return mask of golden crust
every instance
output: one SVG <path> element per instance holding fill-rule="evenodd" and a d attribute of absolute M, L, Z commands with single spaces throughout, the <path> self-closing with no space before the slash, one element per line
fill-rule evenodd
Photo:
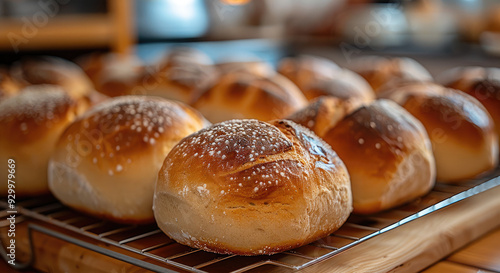
<path fill-rule="evenodd" d="M 270 77 L 263 77 L 253 74 L 241 72 L 236 72 L 223 75 L 215 85 L 200 95 L 193 104 L 207 119 L 213 122 L 218 122 L 235 118 L 252 118 L 265 121 L 285 117 L 307 105 L 307 101 L 295 85 L 284 77 L 277 74 Z"/>
<path fill-rule="evenodd" d="M 356 100 L 353 104 L 350 100 L 344 101 L 335 97 L 320 97 L 310 102 L 308 106 L 294 113 L 287 118 L 315 132 L 318 136 L 323 137 L 326 132 L 337 124 L 342 119 L 347 115 L 359 107 L 361 106 L 357 104 Z"/>
<path fill-rule="evenodd" d="M 230 120 L 200 131 L 184 139 L 171 150 L 160 171 L 156 188 L 154 208 L 156 220 L 162 230 L 180 243 L 218 253 L 247 255 L 270 254 L 299 246 L 323 237 L 337 229 L 346 219 L 351 209 L 350 190 L 348 175 L 344 165 L 331 148 L 308 130 L 290 121 L 277 120 L 266 123 L 255 120 Z"/>
<path fill-rule="evenodd" d="M 474 177 L 495 167 L 498 161 L 497 156 L 498 146 L 493 121 L 485 108 L 474 98 L 462 92 L 431 83 L 412 83 L 384 92 L 384 96 L 397 102 L 423 123 L 432 143 L 437 167 L 437 178 L 443 182 L 458 181 Z"/>
<path fill-rule="evenodd" d="M 497 135 L 500 135 L 500 68 L 466 67 L 459 67 L 445 72 L 438 78 L 438 82 L 448 87 L 460 90 L 476 98 L 485 107 L 492 117 L 495 123 Z"/>
<path fill-rule="evenodd" d="M 11 75 L 14 80 L 22 86 L 45 84 L 49 84 L 61 86 L 66 91 L 73 97 L 78 98 L 90 92 L 94 89 L 93 84 L 80 67 L 74 63 L 55 57 L 43 56 L 41 57 L 26 59 L 13 64 L 11 68 Z"/>
<path fill-rule="evenodd" d="M 125 95 L 129 95 L 131 90 L 138 82 L 145 69 L 145 65 L 134 55 L 124 55 L 113 53 L 108 53 L 104 54 L 100 53 L 94 53 L 82 58 L 79 62 L 80 65 L 84 71 L 92 81 L 97 91 L 108 96 L 113 97 Z"/>
<path fill-rule="evenodd" d="M 447 136 L 458 139 L 465 144 L 474 143 L 476 144 L 484 142 L 484 136 L 493 133 L 494 125 L 487 111 L 477 100 L 473 100 L 467 95 L 449 90 L 445 95 L 409 96 L 403 106 L 407 110 L 421 121 L 429 132 L 437 128 L 444 130 Z"/>
<path fill-rule="evenodd" d="M 154 144 L 169 141 L 178 142 L 182 137 L 209 124 L 199 113 L 187 105 L 171 102 L 160 98 L 148 97 L 125 96 L 113 99 L 99 105 L 88 112 L 68 127 L 63 134 L 58 144 L 59 149 L 70 144 L 78 151 L 82 150 L 89 161 L 95 158 L 99 159 L 97 164 L 126 164 L 127 159 L 132 157 L 150 153 L 156 148 Z M 80 145 L 74 144 L 81 140 Z"/>
<path fill-rule="evenodd" d="M 383 86 L 392 82 L 401 81 L 432 81 L 433 79 L 429 72 L 424 67 L 414 60 L 409 58 L 389 58 L 377 56 L 368 56 L 359 58 L 353 62 L 351 69 L 366 79 L 376 93 L 378 94 L 380 88 Z"/>
<path fill-rule="evenodd" d="M 71 122 L 89 106 L 85 100 L 77 100 L 71 97 L 58 86 L 50 85 L 39 85 L 26 88 L 16 96 L 0 101 L 0 125 L 4 131 L 0 136 L 0 158 L 5 162 L 9 159 L 14 159 L 16 163 L 16 194 L 20 196 L 33 196 L 48 193 L 47 178 L 47 167 L 49 158 L 55 147 L 57 140 L 67 125 Z M 0 187 L 2 193 L 7 194 L 7 183 Z M 1 169 L 0 174 L 7 178 L 7 169 Z"/>
<path fill-rule="evenodd" d="M 318 80 L 327 79 L 332 78 L 332 74 L 335 74 L 340 68 L 333 62 L 324 58 L 306 55 L 302 55 L 294 58 L 283 58 L 278 66 L 278 72 L 285 76 L 293 82 L 303 91 L 310 88 Z"/>
<path fill-rule="evenodd" d="M 390 208 L 411 200 L 428 192 L 433 185 L 435 177 L 434 162 L 428 137 L 421 123 L 399 106 L 387 100 L 378 100 L 368 106 L 363 106 L 344 118 L 325 134 L 323 138 L 338 154 L 345 163 L 351 176 L 354 202 L 354 211 L 358 213 L 371 213 Z M 408 165 L 413 167 L 405 169 Z"/>
<path fill-rule="evenodd" d="M 176 67 L 185 65 L 196 64 L 205 66 L 209 66 L 213 64 L 213 63 L 209 56 L 203 52 L 194 48 L 190 47 L 176 47 L 169 51 L 159 62 L 159 66 L 163 69 L 167 69 L 170 67 Z"/>
<path fill-rule="evenodd" d="M 324 135 L 325 141 L 330 144 L 333 148 L 348 165 L 350 169 L 359 168 L 358 171 L 362 170 L 372 176 L 383 178 L 387 175 L 395 172 L 401 160 L 415 148 L 415 143 L 419 143 L 423 136 L 419 132 L 419 128 L 412 122 L 408 122 L 404 116 L 396 117 L 395 114 L 389 113 L 382 107 L 377 107 L 373 105 L 360 108 L 346 117 Z M 352 168 L 348 162 L 360 162 L 360 164 L 352 164 Z M 362 165 L 361 162 L 367 163 Z"/>
<path fill-rule="evenodd" d="M 133 223 L 151 222 L 153 218 L 152 199 L 157 173 L 165 157 L 173 146 L 182 138 L 208 125 L 207 121 L 193 109 L 183 104 L 169 101 L 161 98 L 149 97 L 125 96 L 112 99 L 95 107 L 69 126 L 59 140 L 49 165 L 49 186 L 54 195 L 64 203 L 78 210 L 114 221 Z M 120 191 L 115 191 L 118 186 Z"/>
<path fill-rule="evenodd" d="M 341 68 L 329 60 L 317 57 L 306 56 L 302 56 L 297 58 L 287 58 L 283 59 L 278 70 L 282 74 L 284 75 L 296 84 L 304 94 L 309 101 L 321 96 L 330 96 L 345 100 L 358 101 L 359 104 L 368 103 L 375 99 L 375 95 L 370 85 L 360 76 L 349 70 Z"/>
<path fill-rule="evenodd" d="M 247 73 L 254 74 L 258 76 L 267 77 L 274 75 L 276 72 L 271 65 L 265 62 L 261 61 L 242 61 L 240 62 L 237 61 L 233 62 L 228 62 L 218 63 L 216 66 L 222 76 L 229 73 L 242 72 Z"/>
<path fill-rule="evenodd" d="M 11 145 L 20 145 L 34 141 L 44 137 L 45 134 L 51 134 L 50 128 L 59 126 L 59 124 L 66 124 L 69 120 L 73 120 L 78 114 L 83 113 L 82 104 L 68 95 L 61 87 L 52 85 L 37 85 L 25 88 L 16 96 L 3 101 L 0 105 L 0 122 L 6 133 L 1 135 Z M 88 107 L 87 103 L 84 108 Z"/>

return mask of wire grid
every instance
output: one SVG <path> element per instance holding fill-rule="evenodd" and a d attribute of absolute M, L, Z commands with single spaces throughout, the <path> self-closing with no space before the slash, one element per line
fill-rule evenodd
<path fill-rule="evenodd" d="M 264 267 L 271 270 L 276 267 L 294 270 L 299 270 L 316 263 L 323 261 L 373 237 L 449 205 L 479 193 L 500 185 L 500 169 L 498 169 L 486 177 L 465 182 L 458 185 L 437 184 L 429 194 L 408 204 L 389 211 L 367 216 L 352 215 L 342 227 L 331 235 L 304 246 L 292 250 L 269 256 L 255 256 L 249 257 L 234 255 L 222 255 L 191 248 L 177 243 L 164 234 L 156 225 L 146 225 L 142 226 L 118 224 L 88 216 L 72 210 L 68 208 L 52 197 L 38 198 L 23 200 L 16 204 L 18 212 L 24 216 L 33 218 L 117 247 L 139 254 L 164 263 L 170 268 L 174 267 L 185 271 L 196 272 L 230 272 L 234 273 L 247 272 Z M 0 206 L 7 208 L 7 203 L 2 199 Z"/>

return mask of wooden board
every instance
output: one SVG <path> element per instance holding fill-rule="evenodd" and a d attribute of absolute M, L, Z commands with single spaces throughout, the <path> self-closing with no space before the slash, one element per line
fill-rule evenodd
<path fill-rule="evenodd" d="M 433 264 L 461 247 L 500 226 L 500 187 L 496 187 L 483 193 L 459 202 L 434 213 L 430 214 L 365 242 L 337 256 L 322 263 L 307 268 L 302 272 L 418 272 Z"/>
<path fill-rule="evenodd" d="M 464 265 L 447 261 L 442 261 L 424 271 L 421 272 L 424 273 L 476 273 L 496 273 L 494 272 L 485 270 L 481 270 L 477 268 Z"/>
<path fill-rule="evenodd" d="M 487 236 L 469 245 L 446 259 L 449 261 L 483 269 L 498 272 L 500 272 L 500 228 Z"/>
<path fill-rule="evenodd" d="M 424 269 L 484 234 L 500 226 L 500 186 L 488 191 L 467 199 L 378 236 L 332 258 L 307 268 L 302 272 L 417 272 Z M 43 271 L 56 272 L 74 271 L 81 272 L 109 272 L 113 270 L 119 272 L 139 272 L 143 270 L 134 266 L 68 243 L 40 233 L 35 233 L 36 259 L 35 268 Z M 137 258 L 150 261 L 146 258 L 81 236 L 75 236 L 81 239 L 94 243 Z M 254 272 L 290 272 L 288 270 L 269 265 L 254 269 Z M 29 250 L 26 235 L 17 247 L 20 254 Z M 18 229 L 19 234 L 26 230 L 24 224 L 19 224 Z M 449 267 L 449 263 L 438 266 Z"/>

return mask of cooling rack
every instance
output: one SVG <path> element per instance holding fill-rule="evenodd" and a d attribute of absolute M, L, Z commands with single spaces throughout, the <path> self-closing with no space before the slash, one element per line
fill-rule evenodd
<path fill-rule="evenodd" d="M 191 248 L 177 243 L 161 232 L 156 225 L 147 225 L 143 226 L 118 224 L 91 217 L 72 210 L 68 208 L 52 197 L 35 198 L 19 201 L 16 205 L 20 217 L 27 219 L 32 218 L 63 229 L 69 233 L 62 233 L 49 228 L 31 224 L 28 227 L 29 231 L 35 230 L 111 257 L 157 272 L 175 272 L 172 268 L 190 272 L 230 272 L 235 273 L 256 271 L 261 267 L 272 267 L 276 269 L 300 270 L 315 263 L 319 263 L 369 239 L 459 201 L 500 185 L 500 168 L 481 178 L 468 181 L 455 185 L 437 183 L 433 190 L 425 196 L 403 206 L 384 212 L 367 216 L 352 215 L 342 227 L 331 235 L 301 247 L 275 255 L 246 257 L 234 255 L 222 255 Z M 166 266 L 151 263 L 86 242 L 73 238 L 70 233 L 76 233 L 154 260 Z M 4 198 L 0 204 L 5 210 L 0 212 L 0 219 L 5 219 L 8 204 Z"/>

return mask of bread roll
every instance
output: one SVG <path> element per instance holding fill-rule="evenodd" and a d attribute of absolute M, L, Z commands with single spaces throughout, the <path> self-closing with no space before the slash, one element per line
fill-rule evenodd
<path fill-rule="evenodd" d="M 278 66 L 278 72 L 290 79 L 293 82 L 301 89 L 313 85 L 316 80 L 321 79 L 331 79 L 336 70 L 341 69 L 336 63 L 325 58 L 308 55 L 301 55 L 297 57 L 289 57 L 281 60 Z"/>
<path fill-rule="evenodd" d="M 330 147 L 308 130 L 290 121 L 276 120 L 266 123 L 255 120 L 232 120 L 217 124 L 187 137 L 174 147 L 165 160 L 159 174 L 155 192 L 154 205 L 155 218 L 160 228 L 168 235 L 179 243 L 217 253 L 247 255 L 271 254 L 300 246 L 326 236 L 340 227 L 351 213 L 351 193 L 348 173 L 344 165 Z"/>
<path fill-rule="evenodd" d="M 126 96 L 112 99 L 97 106 L 70 125 L 61 136 L 49 164 L 49 187 L 53 194 L 63 203 L 75 209 L 100 217 L 124 223 L 144 223 L 153 221 L 152 205 L 154 186 L 158 172 L 165 157 L 173 146 L 182 138 L 206 126 L 207 122 L 198 112 L 188 106 L 159 98 L 147 97 Z"/>
<path fill-rule="evenodd" d="M 345 100 L 359 97 L 360 101 L 369 102 L 374 99 L 373 91 L 367 82 L 361 77 L 355 73 L 349 70 L 340 68 L 330 60 L 319 57 L 307 56 L 307 55 L 294 58 L 286 58 L 281 61 L 279 66 L 278 71 L 295 83 L 304 94 L 308 100 L 312 100 L 320 96 L 331 96 Z"/>
<path fill-rule="evenodd" d="M 397 206 L 424 195 L 433 187 L 435 180 L 435 165 L 430 141 L 422 124 L 404 109 L 395 103 L 387 100 L 378 100 L 367 106 L 363 106 L 345 117 L 323 135 L 323 139 L 335 150 L 346 165 L 351 178 L 354 212 L 363 214 L 374 213 Z"/>
<path fill-rule="evenodd" d="M 97 91 L 108 96 L 113 97 L 125 95 L 128 95 L 130 90 L 136 85 L 140 78 L 144 73 L 145 65 L 139 58 L 133 55 L 124 55 L 113 53 L 95 53 L 82 58 L 79 63 L 82 68 L 92 81 Z"/>
<path fill-rule="evenodd" d="M 15 186 L 16 196 L 32 196 L 44 194 L 49 192 L 47 184 L 47 169 L 49 158 L 54 149 L 57 140 L 67 125 L 71 122 L 80 114 L 87 109 L 88 105 L 86 101 L 74 99 L 58 86 L 50 85 L 29 86 L 17 95 L 0 101 L 0 127 L 3 131 L 0 135 L 0 161 L 6 162 L 10 159 L 15 159 Z M 0 189 L 1 195 L 7 195 L 7 183 L 0 183 Z M 7 178 L 7 168 L 0 168 L 0 176 Z"/>
<path fill-rule="evenodd" d="M 354 60 L 351 69 L 366 79 L 377 95 L 379 92 L 379 88 L 386 84 L 388 84 L 399 81 L 432 81 L 433 79 L 429 72 L 421 65 L 413 59 L 403 57 L 401 58 L 389 58 L 377 56 L 366 56 Z"/>
<path fill-rule="evenodd" d="M 263 77 L 270 77 L 277 73 L 274 68 L 271 64 L 257 56 L 252 54 L 240 54 L 238 55 L 226 55 L 222 57 L 216 65 L 216 69 L 217 68 L 221 75 L 238 72 L 248 73 Z"/>
<path fill-rule="evenodd" d="M 438 77 L 437 81 L 442 84 L 448 87 L 460 90 L 474 97 L 487 109 L 494 121 L 497 135 L 500 135 L 500 68 L 468 67 L 458 67 L 445 72 Z"/>
<path fill-rule="evenodd" d="M 348 114 L 360 107 L 357 103 L 352 103 L 349 101 L 343 101 L 339 98 L 326 96 L 327 97 L 319 97 L 311 101 L 311 103 L 306 107 L 294 113 L 287 118 L 315 132 L 319 137 L 323 137 L 326 132 L 333 127 Z"/>
<path fill-rule="evenodd" d="M 11 77 L 22 86 L 45 84 L 59 85 L 73 97 L 79 98 L 94 90 L 93 84 L 78 65 L 69 61 L 57 57 L 42 56 L 38 57 L 27 58 L 13 64 L 11 68 Z"/>
<path fill-rule="evenodd" d="M 175 47 L 168 52 L 159 62 L 159 66 L 163 69 L 173 66 L 177 67 L 178 66 L 182 66 L 188 64 L 195 64 L 205 66 L 203 65 L 209 66 L 214 64 L 210 57 L 203 52 L 197 49 L 190 47 Z"/>
<path fill-rule="evenodd" d="M 129 94 L 134 95 L 145 95 L 162 97 L 168 99 L 182 102 L 188 104 L 192 102 L 195 97 L 199 96 L 200 92 L 206 89 L 214 83 L 218 79 L 218 74 L 215 68 L 211 66 L 193 63 L 183 63 L 185 64 L 173 65 L 164 68 L 152 66 L 146 67 L 144 74 L 130 91 Z"/>
<path fill-rule="evenodd" d="M 360 76 L 349 70 L 341 68 L 329 60 L 316 57 L 302 56 L 296 59 L 292 58 L 287 58 L 281 61 L 278 71 L 294 82 L 304 94 L 309 101 L 321 96 L 329 96 L 336 97 L 343 100 L 349 100 L 353 103 L 357 102 L 359 105 L 368 103 L 374 100 L 375 96 L 373 91 L 369 84 Z"/>
<path fill-rule="evenodd" d="M 231 73 L 240 72 L 248 73 L 264 77 L 270 77 L 277 73 L 274 69 L 269 63 L 258 60 L 253 61 L 230 61 L 219 63 L 216 66 L 222 76 L 223 75 Z"/>
<path fill-rule="evenodd" d="M 257 119 L 264 121 L 285 117 L 307 105 L 307 100 L 294 84 L 283 76 L 276 74 L 270 77 L 263 77 L 251 73 L 241 72 L 236 72 L 223 75 L 214 86 L 202 93 L 196 101 L 192 104 L 198 110 L 209 120 L 214 123 L 232 119 L 241 118 Z"/>
<path fill-rule="evenodd" d="M 442 182 L 455 182 L 475 177 L 496 167 L 498 160 L 498 137 L 494 130 L 494 123 L 487 111 L 476 99 L 462 92 L 430 83 L 415 83 L 386 92 L 384 96 L 395 101 L 401 105 L 415 117 L 422 122 L 431 140 L 436 163 L 437 179 Z"/>

